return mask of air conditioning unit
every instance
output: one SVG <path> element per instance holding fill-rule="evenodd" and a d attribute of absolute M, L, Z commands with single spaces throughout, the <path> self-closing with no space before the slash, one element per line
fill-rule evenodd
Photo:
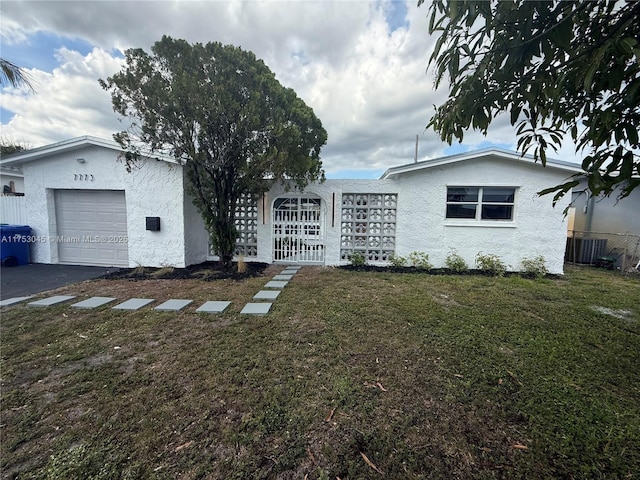
<path fill-rule="evenodd" d="M 569 237 L 567 239 L 567 243 L 565 257 L 566 261 L 585 264 L 595 264 L 598 258 L 606 255 L 607 247 L 607 239 L 592 239 Z"/>

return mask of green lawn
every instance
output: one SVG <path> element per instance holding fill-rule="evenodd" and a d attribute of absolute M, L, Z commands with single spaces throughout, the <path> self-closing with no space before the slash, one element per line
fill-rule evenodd
<path fill-rule="evenodd" d="M 353 272 L 336 269 L 305 268 L 294 277 L 265 317 L 242 317 L 236 312 L 267 280 L 262 278 L 227 284 L 234 291 L 236 308 L 220 316 L 195 315 L 196 302 L 182 313 L 95 311 L 76 311 L 66 306 L 44 309 L 13 307 L 2 311 L 1 334 L 2 407 L 0 465 L 3 478 L 108 479 L 158 478 L 283 479 L 452 479 L 637 478 L 640 471 L 640 279 L 589 268 L 568 268 L 565 278 L 534 281 L 523 278 Z M 144 296 L 140 282 L 129 282 L 130 293 Z M 173 298 L 194 298 L 181 296 L 181 282 L 176 280 Z M 85 284 L 78 292 L 88 295 L 92 289 Z"/>

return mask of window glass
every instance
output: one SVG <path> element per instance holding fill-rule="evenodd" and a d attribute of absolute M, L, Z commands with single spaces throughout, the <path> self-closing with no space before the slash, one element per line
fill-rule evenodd
<path fill-rule="evenodd" d="M 447 189 L 447 202 L 478 202 L 478 193 L 479 189 L 476 187 L 451 187 Z"/>
<path fill-rule="evenodd" d="M 514 196 L 515 188 L 486 187 L 483 190 L 483 191 L 482 199 L 483 203 L 514 203 Z"/>
<path fill-rule="evenodd" d="M 482 219 L 491 220 L 511 220 L 513 217 L 513 205 L 486 205 L 486 204 L 482 206 Z"/>
<path fill-rule="evenodd" d="M 476 217 L 476 204 L 448 204 L 447 206 L 446 217 L 449 218 L 472 218 L 472 219 Z"/>

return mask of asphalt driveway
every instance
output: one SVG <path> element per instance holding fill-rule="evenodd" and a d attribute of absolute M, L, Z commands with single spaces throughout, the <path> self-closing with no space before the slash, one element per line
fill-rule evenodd
<path fill-rule="evenodd" d="M 14 267 L 0 267 L 0 300 L 16 297 L 31 295 L 44 291 L 95 278 L 114 271 L 118 270 L 118 267 L 101 267 L 66 265 L 33 264 Z"/>

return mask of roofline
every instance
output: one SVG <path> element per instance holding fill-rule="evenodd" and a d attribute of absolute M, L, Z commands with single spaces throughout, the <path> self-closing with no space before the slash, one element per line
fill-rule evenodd
<path fill-rule="evenodd" d="M 423 169 L 431 168 L 474 159 L 493 156 L 514 161 L 522 162 L 530 165 L 539 164 L 532 155 L 521 155 L 516 152 L 492 147 L 484 149 L 478 150 L 421 161 L 389 168 L 382 175 L 379 179 L 386 179 L 399 174 L 407 173 Z M 582 172 L 580 165 L 565 161 L 555 159 L 547 158 L 546 163 L 546 167 L 573 173 L 577 173 Z"/>
<path fill-rule="evenodd" d="M 81 136 L 32 149 L 13 154 L 1 160 L 0 163 L 3 167 L 15 164 L 21 164 L 37 160 L 55 153 L 70 151 L 89 145 L 97 146 L 114 150 L 120 152 L 126 151 L 115 141 L 91 136 Z M 146 157 L 162 160 L 171 163 L 177 163 L 174 158 L 166 155 L 158 154 L 154 154 L 144 150 L 140 153 Z"/>

